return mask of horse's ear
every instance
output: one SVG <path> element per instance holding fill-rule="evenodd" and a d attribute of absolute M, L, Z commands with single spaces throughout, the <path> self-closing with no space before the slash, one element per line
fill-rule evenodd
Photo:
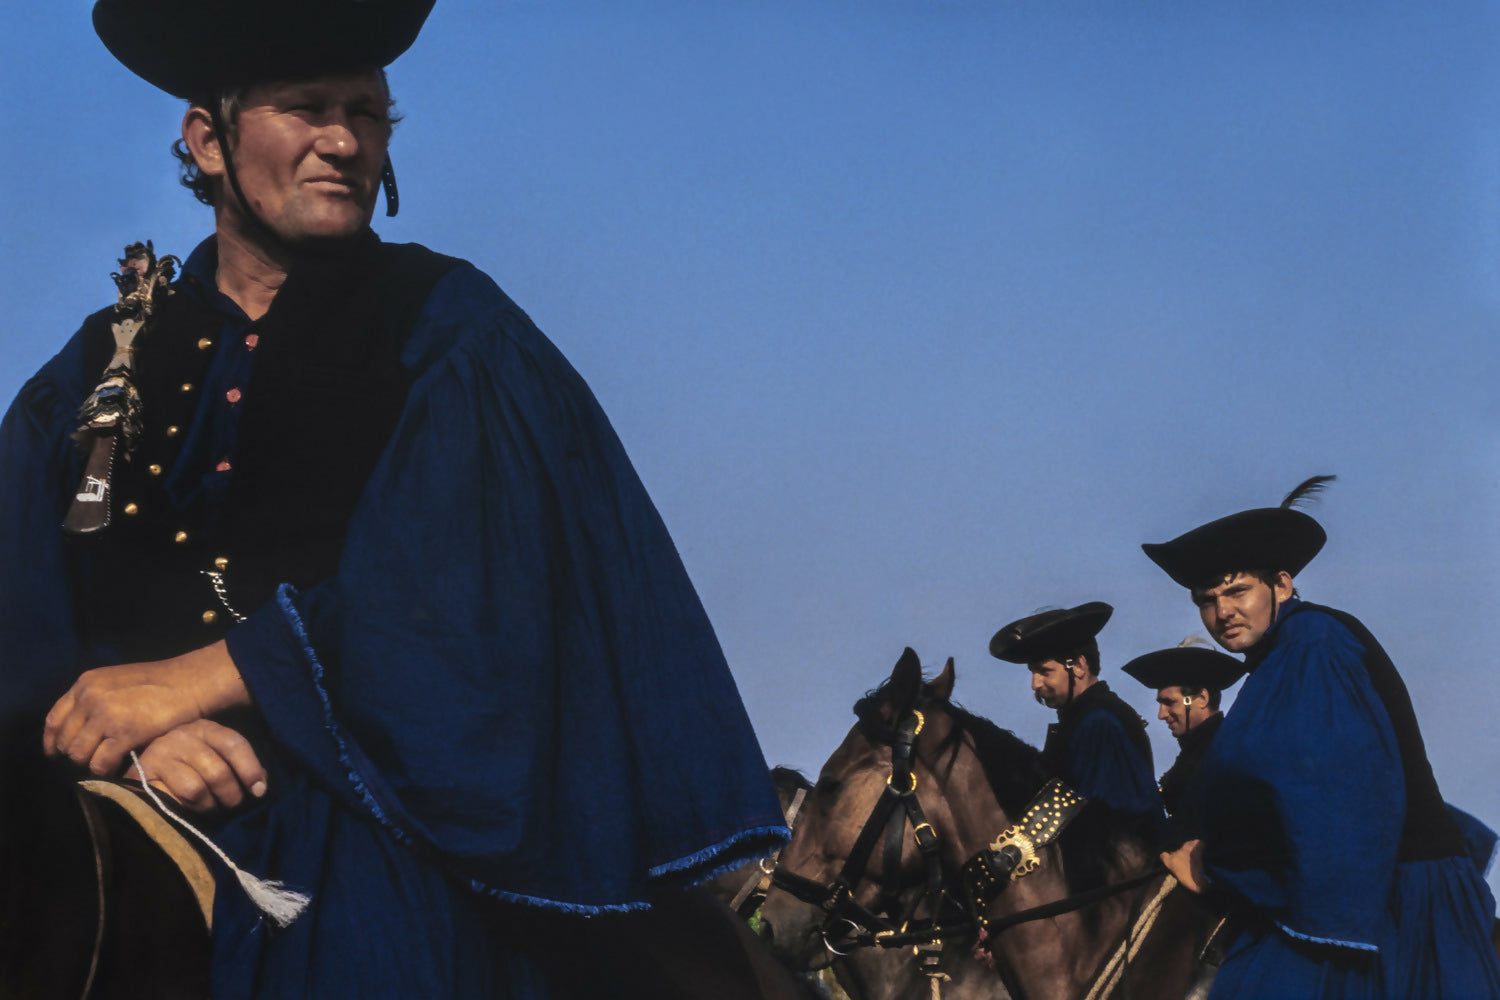
<path fill-rule="evenodd" d="M 907 647 L 895 665 L 887 689 L 890 696 L 892 705 L 898 712 L 902 712 L 914 706 L 920 696 L 922 687 L 922 675 L 920 659 L 911 648 Z"/>
<path fill-rule="evenodd" d="M 949 657 L 942 671 L 928 686 L 928 694 L 937 700 L 947 701 L 951 699 L 955 678 L 954 659 Z"/>

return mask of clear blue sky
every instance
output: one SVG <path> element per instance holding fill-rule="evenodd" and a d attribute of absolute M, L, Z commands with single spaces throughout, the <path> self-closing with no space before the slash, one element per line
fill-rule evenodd
<path fill-rule="evenodd" d="M 595 387 L 672 530 L 722 640 L 769 760 L 815 770 L 846 732 L 853 698 L 885 676 L 906 644 L 934 667 L 955 656 L 960 701 L 1038 743 L 1049 715 L 1030 700 L 1024 670 L 991 660 L 986 641 L 999 625 L 1044 606 L 1106 599 L 1118 609 L 1102 640 L 1105 678 L 1153 720 L 1151 694 L 1117 673 L 1122 661 L 1197 630 L 1195 609 L 1137 548 L 1241 507 L 1267 505 L 1314 472 L 1340 475 L 1316 514 L 1332 540 L 1298 582 L 1306 596 L 1361 615 L 1405 673 L 1445 795 L 1500 826 L 1497 643 L 1500 489 L 1500 7 L 1492 3 L 1130 3 L 807 0 L 751 3 L 440 0 L 423 38 L 390 72 L 406 120 L 393 147 L 404 211 L 379 232 L 474 259 L 531 313 Z M 12 5 L 0 45 L 0 211 L 1 393 L 6 397 L 113 291 L 108 277 L 121 246 L 142 237 L 183 256 L 211 227 L 210 215 L 177 186 L 168 151 L 182 108 L 115 65 L 90 31 L 87 2 Z M 1176 752 L 1163 726 L 1151 723 L 1161 769 Z"/>

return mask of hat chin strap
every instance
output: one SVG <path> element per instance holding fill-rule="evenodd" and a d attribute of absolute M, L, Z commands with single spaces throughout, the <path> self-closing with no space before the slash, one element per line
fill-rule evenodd
<path fill-rule="evenodd" d="M 219 140 L 227 178 L 244 217 L 255 227 L 278 242 L 282 242 L 272 229 L 266 224 L 250 206 L 239 183 L 233 161 L 228 132 L 218 107 L 207 108 L 216 136 Z M 386 203 L 386 217 L 395 217 L 399 210 L 399 193 L 391 159 L 388 151 L 385 157 L 380 180 Z"/>
<path fill-rule="evenodd" d="M 251 226 L 279 243 L 283 242 L 258 215 L 250 205 L 239 183 L 234 165 L 228 130 L 221 115 L 217 101 L 207 109 L 219 143 L 227 177 L 231 189 L 239 204 L 242 215 Z"/>
<path fill-rule="evenodd" d="M 386 202 L 386 217 L 395 217 L 399 209 L 399 195 L 392 162 L 388 151 L 385 158 L 381 176 L 381 183 Z"/>

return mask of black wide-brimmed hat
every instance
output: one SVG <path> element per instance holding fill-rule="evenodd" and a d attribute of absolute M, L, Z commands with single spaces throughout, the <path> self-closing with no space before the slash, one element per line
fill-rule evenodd
<path fill-rule="evenodd" d="M 1027 664 L 1057 657 L 1074 651 L 1095 637 L 1112 615 L 1113 607 L 1103 602 L 1089 602 L 1070 609 L 1052 609 L 1035 614 L 1006 625 L 992 637 L 988 648 L 995 658 L 1014 663 Z"/>
<path fill-rule="evenodd" d="M 436 0 L 97 0 L 92 13 L 95 30 L 109 51 L 131 71 L 170 94 L 185 99 L 202 99 L 226 88 L 276 80 L 292 80 L 385 67 L 411 47 Z"/>
<path fill-rule="evenodd" d="M 1244 675 L 1245 667 L 1241 661 L 1215 649 L 1194 645 L 1187 645 L 1153 651 L 1133 659 L 1121 669 L 1150 689 L 1159 689 L 1174 686 L 1193 688 L 1207 688 L 1222 692 Z"/>
<path fill-rule="evenodd" d="M 1189 589 L 1202 586 L 1230 573 L 1257 570 L 1285 571 L 1294 578 L 1321 550 L 1326 541 L 1326 532 L 1312 517 L 1292 506 L 1318 493 L 1334 476 L 1316 476 L 1302 483 L 1285 498 L 1279 507 L 1247 510 L 1204 524 L 1165 543 L 1143 543 L 1142 550 L 1178 584 Z"/>

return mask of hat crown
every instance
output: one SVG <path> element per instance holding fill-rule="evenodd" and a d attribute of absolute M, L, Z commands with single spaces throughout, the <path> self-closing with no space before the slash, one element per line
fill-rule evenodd
<path fill-rule="evenodd" d="M 1094 638 L 1110 618 L 1114 608 L 1103 602 L 1089 602 L 1073 608 L 1051 609 L 1033 614 L 1004 626 L 991 638 L 990 651 L 995 658 L 1017 663 L 1030 663 L 1072 650 Z"/>
<path fill-rule="evenodd" d="M 201 99 L 230 87 L 384 68 L 413 44 L 436 0 L 132 0 L 96 0 L 92 22 L 101 41 L 120 62 L 147 82 L 184 99 Z"/>

